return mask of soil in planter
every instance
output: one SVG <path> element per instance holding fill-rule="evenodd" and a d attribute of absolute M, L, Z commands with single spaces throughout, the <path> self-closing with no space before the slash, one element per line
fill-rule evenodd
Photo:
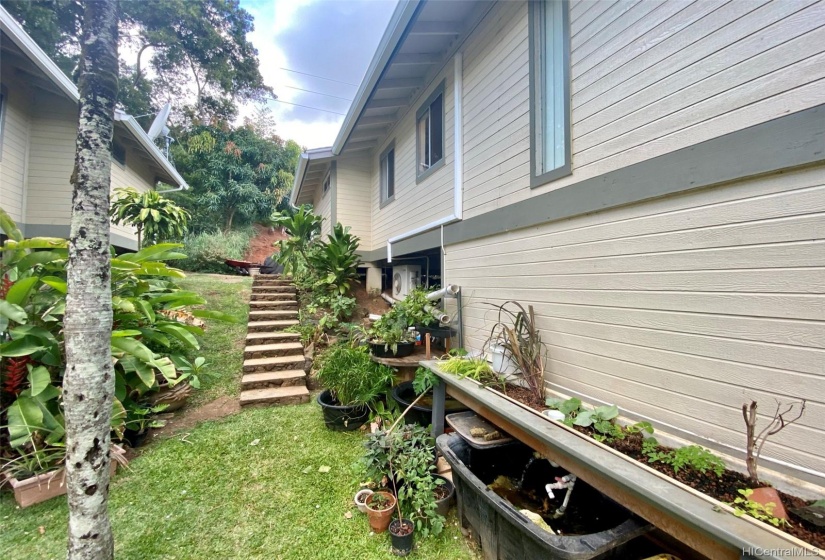
<path fill-rule="evenodd" d="M 437 486 L 433 493 L 434 493 L 436 501 L 444 499 L 450 494 L 450 490 L 446 484 Z"/>
<path fill-rule="evenodd" d="M 746 476 L 736 471 L 726 470 L 720 478 L 711 472 L 704 474 L 689 468 L 682 468 L 676 474 L 671 466 L 658 462 L 649 462 L 647 456 L 642 453 L 642 436 L 638 434 L 631 434 L 622 439 L 616 439 L 605 444 L 626 455 L 719 501 L 729 503 L 740 496 L 738 489 L 754 488 L 754 486 Z M 825 548 L 825 530 L 807 522 L 790 512 L 790 524 L 778 528 L 820 549 Z M 543 402 L 526 389 L 508 384 L 504 394 L 539 412 L 547 409 Z M 786 509 L 802 507 L 811 503 L 800 498 L 780 492 L 781 499 Z M 592 437 L 593 429 L 574 426 L 577 431 Z M 661 445 L 662 450 L 670 449 Z"/>
<path fill-rule="evenodd" d="M 391 531 L 394 535 L 399 536 L 404 536 L 408 535 L 413 532 L 414 527 L 412 523 L 405 522 L 400 524 L 396 519 L 392 523 Z"/>
<path fill-rule="evenodd" d="M 476 476 L 498 495 L 509 502 L 518 510 L 526 509 L 539 514 L 549 526 L 562 535 L 585 535 L 615 528 L 626 520 L 629 514 L 625 509 L 582 481 L 576 481 L 566 512 L 560 518 L 554 518 L 554 513 L 562 505 L 567 490 L 554 491 L 554 499 L 549 498 L 544 486 L 567 474 L 565 470 L 553 466 L 546 460 L 533 458 L 532 451 L 528 446 L 512 445 L 498 453 L 471 451 L 471 469 Z"/>

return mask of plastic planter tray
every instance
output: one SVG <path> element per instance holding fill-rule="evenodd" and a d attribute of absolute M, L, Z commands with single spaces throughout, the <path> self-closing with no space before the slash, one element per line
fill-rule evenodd
<path fill-rule="evenodd" d="M 578 560 L 623 558 L 623 545 L 653 529 L 650 525 L 629 514 L 628 519 L 612 529 L 585 535 L 566 536 L 554 535 L 540 528 L 515 509 L 511 504 L 494 493 L 470 470 L 465 461 L 469 461 L 470 448 L 466 442 L 454 434 L 444 434 L 437 438 L 436 445 L 452 468 L 452 477 L 458 498 L 458 513 L 460 521 L 470 523 L 480 540 L 484 560 L 510 560 L 541 559 Z M 507 453 L 505 448 L 484 451 L 490 453 Z"/>

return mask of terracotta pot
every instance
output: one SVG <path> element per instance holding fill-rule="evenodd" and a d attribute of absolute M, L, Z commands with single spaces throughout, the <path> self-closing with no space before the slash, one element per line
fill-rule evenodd
<path fill-rule="evenodd" d="M 23 508 L 66 494 L 65 469 L 60 468 L 52 471 L 21 480 L 15 478 L 6 473 L 4 475 L 14 494 L 15 499 L 19 506 Z M 118 464 L 114 456 L 123 454 L 123 449 L 117 446 L 113 446 L 110 458 L 110 475 L 114 476 Z"/>
<path fill-rule="evenodd" d="M 371 527 L 375 533 L 382 533 L 386 531 L 392 519 L 394 509 L 396 501 L 395 497 L 391 493 L 383 491 L 378 491 L 368 496 L 365 501 L 366 505 L 368 519 Z M 373 509 L 372 503 L 378 495 L 385 496 L 389 501 L 389 506 L 382 510 Z"/>
<path fill-rule="evenodd" d="M 774 505 L 772 515 L 777 518 L 783 519 L 787 521 L 789 518 L 778 493 L 776 489 L 769 487 L 762 487 L 760 488 L 755 488 L 749 499 L 765 506 L 769 503 L 773 503 Z"/>

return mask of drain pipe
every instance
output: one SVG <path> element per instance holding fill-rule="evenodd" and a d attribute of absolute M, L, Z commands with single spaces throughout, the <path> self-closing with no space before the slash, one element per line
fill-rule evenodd
<path fill-rule="evenodd" d="M 454 195 L 453 211 L 450 215 L 391 238 L 387 240 L 387 262 L 392 263 L 392 245 L 398 242 L 452 223 L 463 220 L 463 191 L 462 187 L 463 175 L 463 55 L 460 51 L 454 55 Z"/>

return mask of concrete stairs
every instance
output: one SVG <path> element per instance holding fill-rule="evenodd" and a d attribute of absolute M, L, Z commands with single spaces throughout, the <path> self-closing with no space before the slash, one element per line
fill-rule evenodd
<path fill-rule="evenodd" d="M 259 275 L 254 278 L 253 283 L 243 368 L 240 402 L 241 406 L 298 404 L 309 402 L 309 392 L 306 386 L 306 376 L 309 366 L 298 334 L 282 331 L 287 327 L 298 324 L 298 307 L 296 290 L 292 282 L 279 276 Z"/>

